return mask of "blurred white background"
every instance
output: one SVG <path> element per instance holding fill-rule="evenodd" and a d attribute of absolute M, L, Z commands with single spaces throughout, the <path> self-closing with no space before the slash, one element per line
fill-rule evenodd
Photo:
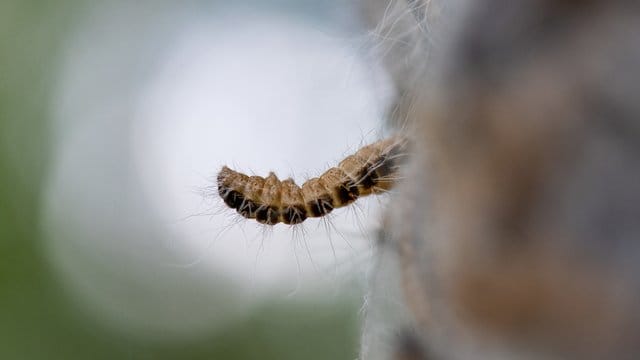
<path fill-rule="evenodd" d="M 297 6 L 246 2 L 233 7 L 201 2 L 109 2 L 94 7 L 66 44 L 52 104 L 55 137 L 51 176 L 47 181 L 44 212 L 47 256 L 68 291 L 72 293 L 81 308 L 109 326 L 141 337 L 189 336 L 204 330 L 221 329 L 239 320 L 252 308 L 269 298 L 323 301 L 354 296 L 361 298 L 379 219 L 380 199 L 360 199 L 356 207 L 336 210 L 329 219 L 311 219 L 295 229 L 282 224 L 269 228 L 241 218 L 214 196 L 203 197 L 222 165 L 261 176 L 273 170 L 281 179 L 292 175 L 299 185 L 310 177 L 318 175 L 363 144 L 382 137 L 382 119 L 390 89 L 380 69 L 367 58 L 367 41 L 345 2 L 333 1 L 321 5 L 301 1 Z"/>

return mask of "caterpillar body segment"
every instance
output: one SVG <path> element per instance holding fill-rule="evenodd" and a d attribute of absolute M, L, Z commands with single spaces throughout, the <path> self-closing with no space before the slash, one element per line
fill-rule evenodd
<path fill-rule="evenodd" d="M 300 187 L 291 179 L 279 180 L 275 174 L 271 173 L 266 177 L 248 176 L 224 166 L 217 176 L 218 193 L 226 205 L 234 209 L 242 216 L 269 225 L 280 223 L 292 225 L 298 224 L 311 217 L 320 217 L 329 214 L 333 209 L 349 205 L 359 197 L 386 192 L 392 188 L 398 176 L 398 168 L 407 156 L 406 148 L 407 142 L 405 138 L 396 136 L 363 147 L 355 153 L 345 158 L 335 167 L 329 169 L 319 177 L 310 179 Z"/>

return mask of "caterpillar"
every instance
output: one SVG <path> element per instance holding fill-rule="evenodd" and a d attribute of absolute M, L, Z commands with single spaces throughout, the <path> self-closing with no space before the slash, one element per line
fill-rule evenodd
<path fill-rule="evenodd" d="M 260 223 L 270 225 L 281 223 L 289 225 L 300 224 L 308 218 L 321 217 L 331 213 L 334 209 L 346 206 L 354 202 L 357 198 L 373 194 L 385 193 L 393 187 L 398 176 L 399 166 L 405 161 L 407 153 L 407 139 L 401 136 L 394 136 L 365 146 L 343 160 L 335 167 L 329 169 L 318 177 L 307 180 L 302 186 L 298 186 L 291 177 L 282 181 L 272 172 L 265 177 L 257 176 L 249 176 L 224 166 L 217 176 L 217 185 L 218 193 L 227 206 L 234 209 L 242 216 L 248 219 L 254 219 Z"/>

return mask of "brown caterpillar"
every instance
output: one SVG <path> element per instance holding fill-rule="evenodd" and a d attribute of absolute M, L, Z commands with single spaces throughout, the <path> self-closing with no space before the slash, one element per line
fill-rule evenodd
<path fill-rule="evenodd" d="M 407 142 L 404 137 L 394 136 L 363 147 L 340 162 L 337 167 L 330 168 L 319 177 L 310 179 L 300 187 L 291 178 L 280 181 L 272 171 L 267 177 L 250 176 L 237 172 L 225 166 L 218 174 L 217 181 L 218 192 L 225 204 L 234 209 L 245 218 L 254 219 L 263 224 L 274 225 L 280 222 L 291 225 L 302 223 L 307 218 L 324 216 L 330 213 L 333 209 L 349 205 L 359 197 L 386 192 L 392 188 L 397 177 L 399 165 L 403 162 L 407 154 L 406 148 Z"/>

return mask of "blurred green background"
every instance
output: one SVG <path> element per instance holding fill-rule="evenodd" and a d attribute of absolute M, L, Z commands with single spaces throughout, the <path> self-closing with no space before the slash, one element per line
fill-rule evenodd
<path fill-rule="evenodd" d="M 94 4 L 90 2 L 69 0 L 46 1 L 4 0 L 0 2 L 0 359 L 352 359 L 357 357 L 359 297 L 357 293 L 325 299 L 277 296 L 252 309 L 249 313 L 230 322 L 224 328 L 200 329 L 184 335 L 139 336 L 133 331 L 108 325 L 92 314 L 60 280 L 48 259 L 43 242 L 51 229 L 43 227 L 42 220 L 45 183 L 50 174 L 55 130 L 51 121 L 51 112 L 59 61 L 66 42 Z M 190 284 L 191 273 L 173 283 L 179 291 L 197 293 L 198 284 L 206 283 L 206 277 L 199 273 Z M 306 1 L 306 8 L 297 7 L 301 12 L 314 13 L 327 8 Z M 190 2 L 191 6 L 199 6 L 200 2 Z M 280 2 L 279 7 L 288 6 L 286 2 Z M 154 295 L 144 301 L 153 301 Z M 133 293 L 143 290 L 129 289 Z"/>

